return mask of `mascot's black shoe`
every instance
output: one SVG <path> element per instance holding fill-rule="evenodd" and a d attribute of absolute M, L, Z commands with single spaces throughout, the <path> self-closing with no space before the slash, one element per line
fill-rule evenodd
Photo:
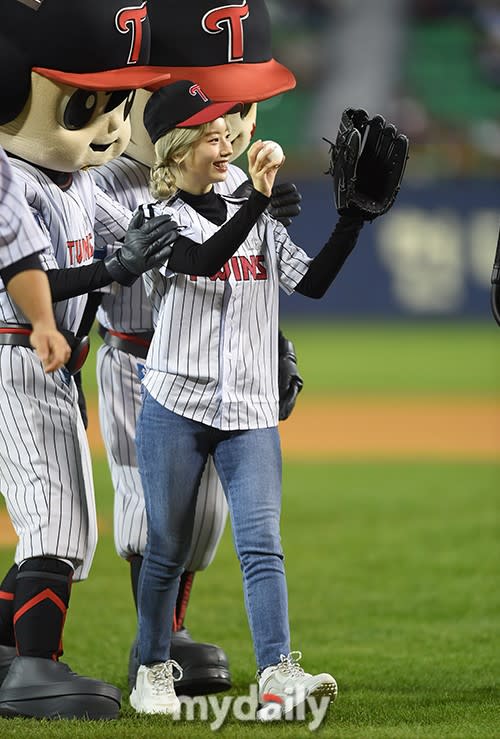
<path fill-rule="evenodd" d="M 80 676 L 70 670 L 67 664 L 42 658 L 17 656 L 13 661 L 0 689 L 0 717 L 19 717 L 44 719 L 87 719 L 92 720 L 117 718 L 120 707 L 121 693 L 116 687 L 100 681 Z"/>
<path fill-rule="evenodd" d="M 183 676 L 180 680 L 175 682 L 175 691 L 177 695 L 197 696 L 221 692 L 231 688 L 231 680 L 228 659 L 222 648 L 212 644 L 195 642 L 185 628 L 172 634 L 170 658 L 178 662 L 183 671 Z M 139 664 L 137 642 L 137 638 L 133 644 L 130 651 L 128 673 L 129 689 L 133 689 Z"/>
<path fill-rule="evenodd" d="M 170 657 L 181 665 L 183 670 L 183 678 L 175 683 L 175 690 L 178 695 L 189 695 L 194 696 L 215 693 L 231 689 L 231 679 L 228 659 L 225 653 L 219 646 L 206 643 L 199 643 L 194 641 L 186 628 L 182 629 L 172 634 Z"/>
<path fill-rule="evenodd" d="M 12 662 L 16 656 L 16 647 L 10 646 L 0 644 L 0 687 L 9 669 Z"/>

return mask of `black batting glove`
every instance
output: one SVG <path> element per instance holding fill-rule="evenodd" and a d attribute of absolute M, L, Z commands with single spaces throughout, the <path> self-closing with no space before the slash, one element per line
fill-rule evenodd
<path fill-rule="evenodd" d="M 290 225 L 293 218 L 300 214 L 301 210 L 300 202 L 302 198 L 296 186 L 292 183 L 282 183 L 274 185 L 272 189 L 271 200 L 268 210 L 272 216 L 286 227 Z"/>
<path fill-rule="evenodd" d="M 154 217 L 146 221 L 142 210 L 140 208 L 131 220 L 121 248 L 104 260 L 106 269 L 114 281 L 130 287 L 140 275 L 156 266 L 164 264 L 172 252 L 172 245 L 178 237 L 178 224 L 167 214 Z"/>
<path fill-rule="evenodd" d="M 278 375 L 279 397 L 279 420 L 285 420 L 289 417 L 293 410 L 299 393 L 303 387 L 303 380 L 298 371 L 295 348 L 292 342 L 286 338 L 280 330 L 279 335 L 279 360 Z"/>
<path fill-rule="evenodd" d="M 267 209 L 271 216 L 280 222 L 286 227 L 289 226 L 293 218 L 301 212 L 301 208 L 300 203 L 302 198 L 295 185 L 291 183 L 280 183 L 273 186 L 271 194 L 271 200 Z M 248 197 L 253 189 L 252 184 L 250 180 L 246 180 L 232 193 L 234 197 Z"/>

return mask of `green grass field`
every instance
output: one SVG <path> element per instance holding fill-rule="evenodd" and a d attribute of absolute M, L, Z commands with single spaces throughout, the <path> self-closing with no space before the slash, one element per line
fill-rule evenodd
<path fill-rule="evenodd" d="M 331 671 L 339 682 L 339 696 L 317 733 L 321 736 L 356 739 L 500 737 L 499 688 L 498 485 L 500 462 L 367 462 L 361 457 L 354 463 L 328 461 L 311 464 L 287 460 L 284 472 L 283 538 L 286 555 L 293 648 L 303 651 L 306 670 Z M 282 326 L 295 343 L 306 385 L 302 396 L 324 393 L 443 394 L 499 398 L 500 330 L 493 324 L 436 326 L 290 325 Z M 212 737 L 209 722 L 174 722 L 155 717 L 136 718 L 127 701 L 126 664 L 135 629 L 128 566 L 115 555 L 112 539 L 112 492 L 105 460 L 95 459 L 95 478 L 102 533 L 90 579 L 74 587 L 65 633 L 65 659 L 76 671 L 107 680 L 121 687 L 125 696 L 120 720 L 107 724 L 76 722 L 40 722 L 0 719 L 0 737 L 175 737 Z M 195 638 L 220 643 L 229 655 L 234 682 L 233 695 L 247 695 L 255 668 L 243 604 L 239 569 L 227 528 L 214 564 L 195 579 L 187 623 Z M 229 718 L 218 733 L 230 737 L 311 737 L 307 722 L 262 726 Z M 12 550 L 0 550 L 0 564 L 6 570 L 12 560 Z M 90 365 L 86 368 L 89 397 L 93 394 Z"/>

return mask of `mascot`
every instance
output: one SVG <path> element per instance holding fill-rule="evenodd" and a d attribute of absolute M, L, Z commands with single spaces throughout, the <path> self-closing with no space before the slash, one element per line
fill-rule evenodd
<path fill-rule="evenodd" d="M 219 101 L 240 100 L 245 104 L 230 117 L 233 160 L 247 150 L 256 125 L 257 102 L 289 90 L 296 86 L 293 74 L 271 56 L 271 20 L 263 0 L 252 0 L 222 6 L 218 3 L 195 0 L 189 4 L 148 0 L 152 38 L 150 62 L 159 74 L 169 73 L 172 80 L 190 79 L 201 85 L 212 99 Z M 146 537 L 144 502 L 135 449 L 135 424 L 141 400 L 140 380 L 152 334 L 152 312 L 142 282 L 138 281 L 130 288 L 118 286 L 104 297 L 96 315 L 104 345 L 98 349 L 97 368 L 101 428 L 107 451 L 115 492 L 115 542 L 118 554 L 130 562 L 132 588 L 135 602 Z M 171 649 L 172 657 L 183 666 L 183 677 L 176 685 L 177 693 L 197 695 L 222 691 L 231 686 L 227 657 L 219 646 L 193 641 L 184 623 L 194 573 L 208 567 L 214 557 L 227 517 L 226 501 L 212 461 L 204 472 L 199 491 L 194 534 L 188 566 L 181 580 Z M 151 199 L 148 187 L 150 167 L 154 160 L 154 149 L 143 123 L 144 108 L 151 95 L 147 89 L 137 90 L 131 113 L 132 135 L 125 155 L 91 171 L 98 185 L 131 211 Z M 280 332 L 280 419 L 288 418 L 302 383 L 296 364 L 293 346 Z M 283 184 L 274 187 L 271 213 L 287 225 L 300 210 L 300 197 L 293 185 Z M 247 174 L 232 164 L 227 180 L 216 186 L 217 192 L 241 194 L 248 186 Z M 129 687 L 134 687 L 138 663 L 135 642 L 129 659 Z"/>
<path fill-rule="evenodd" d="M 149 68 L 150 32 L 146 2 L 115 0 L 3 0 L 0 33 L 0 56 L 4 73 L 0 81 L 0 143 L 7 153 L 14 175 L 37 222 L 46 247 L 39 257 L 50 282 L 56 322 L 74 351 L 66 367 L 48 375 L 30 344 L 31 325 L 3 288 L 0 292 L 0 407 L 0 487 L 18 537 L 15 561 L 0 586 L 0 717 L 115 719 L 120 707 L 120 691 L 110 684 L 77 675 L 58 658 L 62 655 L 62 635 L 73 581 L 87 578 L 98 539 L 89 447 L 77 403 L 77 393 L 72 374 L 79 369 L 89 348 L 79 331 L 89 292 L 118 280 L 130 284 L 145 270 L 168 256 L 176 231 L 171 221 L 158 222 L 150 229 L 120 205 L 98 191 L 86 168 L 101 164 L 122 153 L 130 137 L 129 114 L 135 88 L 165 83 L 169 75 L 156 73 Z M 94 263 L 94 253 L 99 245 L 105 259 Z"/>

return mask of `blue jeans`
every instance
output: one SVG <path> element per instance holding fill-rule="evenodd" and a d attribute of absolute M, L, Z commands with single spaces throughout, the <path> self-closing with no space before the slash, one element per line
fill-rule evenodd
<path fill-rule="evenodd" d="M 165 661 L 169 658 L 172 624 L 179 583 L 190 547 L 198 486 L 208 455 L 212 454 L 227 498 L 236 550 L 242 570 L 245 602 L 258 668 L 262 669 L 279 661 L 280 654 L 290 653 L 287 591 L 280 535 L 281 481 L 281 455 L 279 435 L 277 427 L 252 430 L 222 431 L 173 413 L 144 392 L 144 400 L 137 424 L 137 446 L 139 466 L 145 494 L 148 536 L 139 583 L 139 657 L 141 665 Z"/>

